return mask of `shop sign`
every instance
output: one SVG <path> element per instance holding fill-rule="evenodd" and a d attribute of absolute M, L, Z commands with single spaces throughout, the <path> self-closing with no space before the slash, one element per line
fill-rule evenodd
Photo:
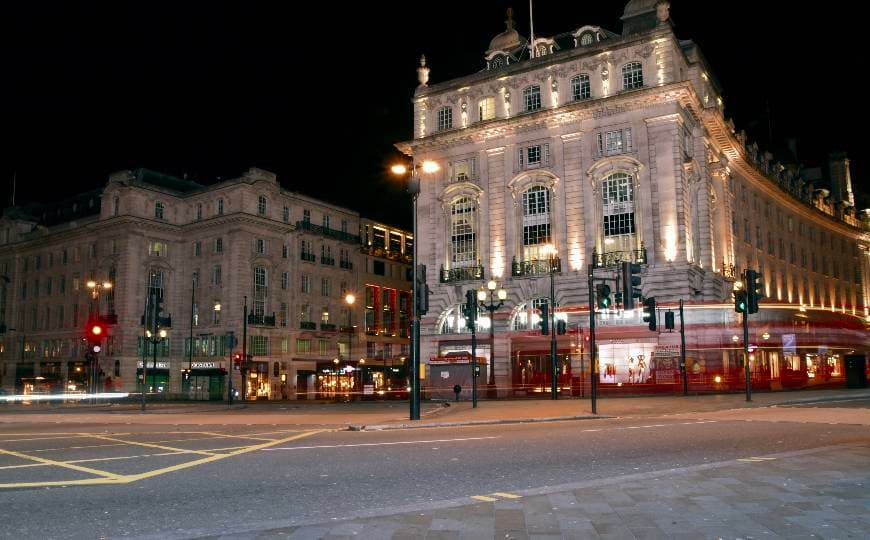
<path fill-rule="evenodd" d="M 218 364 L 215 362 L 191 362 L 191 369 L 213 369 L 218 367 Z"/>
<path fill-rule="evenodd" d="M 454 352 L 439 356 L 431 356 L 429 362 L 432 365 L 455 364 L 466 364 L 471 363 L 472 358 L 470 353 L 462 352 Z M 482 357 L 478 356 L 476 361 L 480 364 L 486 364 L 487 360 L 486 357 Z"/>
<path fill-rule="evenodd" d="M 796 354 L 796 334 L 782 334 L 783 352 L 785 354 Z"/>
<path fill-rule="evenodd" d="M 374 386 L 372 385 L 364 385 L 364 395 L 373 395 L 374 393 Z"/>
<path fill-rule="evenodd" d="M 156 362 L 156 368 L 154 362 L 148 362 L 148 369 L 169 369 L 169 362 Z M 140 360 L 137 364 L 137 368 L 142 368 L 144 363 Z"/>
<path fill-rule="evenodd" d="M 450 373 L 447 371 L 442 371 L 440 372 L 442 380 L 443 379 L 447 379 L 450 377 Z"/>

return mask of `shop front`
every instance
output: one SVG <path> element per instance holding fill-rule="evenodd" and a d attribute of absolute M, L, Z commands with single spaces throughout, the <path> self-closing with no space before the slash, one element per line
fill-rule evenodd
<path fill-rule="evenodd" d="M 269 363 L 264 361 L 249 362 L 245 375 L 245 398 L 248 400 L 269 400 L 271 388 L 269 378 Z"/>
<path fill-rule="evenodd" d="M 170 376 L 169 362 L 161 361 L 154 362 L 149 360 L 146 374 L 145 387 L 148 393 L 167 394 L 170 390 Z M 137 371 L 137 391 L 142 392 L 143 382 L 143 363 L 139 361 Z"/>
<path fill-rule="evenodd" d="M 358 362 L 343 362 L 333 361 L 331 362 L 318 362 L 317 367 L 317 376 L 316 380 L 317 390 L 317 399 L 352 399 L 361 393 L 360 380 L 361 373 L 358 373 Z"/>
<path fill-rule="evenodd" d="M 355 365 L 360 383 L 359 390 L 364 400 L 408 399 L 409 371 L 410 361 L 405 357 L 392 357 L 383 359 L 377 358 L 370 358 L 362 360 Z"/>
<path fill-rule="evenodd" d="M 90 379 L 90 370 L 89 363 L 84 361 L 72 361 L 67 363 L 67 376 L 64 390 L 68 393 L 87 393 L 89 386 L 88 382 Z"/>
<path fill-rule="evenodd" d="M 221 400 L 224 396 L 226 371 L 220 362 L 192 362 L 189 372 L 185 372 L 182 387 L 182 393 L 192 400 Z"/>

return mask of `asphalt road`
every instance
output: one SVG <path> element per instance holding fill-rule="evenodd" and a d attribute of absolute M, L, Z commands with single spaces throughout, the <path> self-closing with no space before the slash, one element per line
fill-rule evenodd
<path fill-rule="evenodd" d="M 76 538 L 129 537 L 184 538 L 262 530 L 366 515 L 370 510 L 432 504 L 449 499 L 553 485 L 641 472 L 648 472 L 845 443 L 870 443 L 870 427 L 859 425 L 799 422 L 802 407 L 792 409 L 797 421 L 745 421 L 738 418 L 706 420 L 703 415 L 633 419 L 609 419 L 533 424 L 456 427 L 375 432 L 326 432 L 294 431 L 281 426 L 177 426 L 91 425 L 83 426 L 9 425 L 0 427 L 0 538 Z M 870 400 L 808 405 L 812 407 L 869 408 Z"/>

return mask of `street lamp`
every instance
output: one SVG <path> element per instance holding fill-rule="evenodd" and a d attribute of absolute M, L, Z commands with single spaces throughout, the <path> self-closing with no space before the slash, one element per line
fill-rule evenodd
<path fill-rule="evenodd" d="M 412 196 L 413 218 L 413 226 L 412 233 L 414 239 L 412 261 L 414 279 L 412 283 L 413 306 L 411 322 L 412 328 L 411 393 L 410 398 L 410 420 L 420 420 L 420 346 L 419 342 L 420 334 L 417 270 L 418 263 L 417 250 L 418 243 L 417 230 L 417 202 L 420 191 L 420 182 L 418 170 L 430 175 L 441 169 L 435 161 L 425 160 L 421 162 L 413 162 L 410 169 L 405 165 L 398 164 L 391 167 L 392 174 L 403 176 L 410 172 L 408 184 L 408 191 Z"/>
<path fill-rule="evenodd" d="M 346 331 L 348 339 L 346 355 L 346 360 L 350 360 L 353 356 L 351 351 L 354 331 L 352 324 L 352 308 L 355 302 L 355 296 L 351 293 L 347 293 L 344 298 L 344 300 L 347 306 L 347 329 Z M 362 389 L 364 382 L 364 374 L 360 369 L 360 389 Z"/>
<path fill-rule="evenodd" d="M 489 280 L 486 289 L 481 288 L 477 293 L 477 298 L 481 307 L 485 309 L 489 312 L 490 329 L 490 367 L 488 381 L 488 397 L 497 397 L 494 369 L 495 358 L 494 349 L 494 312 L 502 306 L 507 296 L 507 291 L 499 287 L 495 280 Z M 495 298 L 498 298 L 498 304 L 495 303 Z M 489 296 L 489 300 L 487 303 L 487 296 Z"/>
<path fill-rule="evenodd" d="M 548 244 L 542 247 L 542 253 L 548 256 L 548 266 L 550 277 L 550 292 L 548 316 L 550 320 L 548 325 L 550 330 L 551 342 L 550 360 L 551 366 L 551 399 L 555 400 L 558 399 L 558 378 L 557 355 L 556 339 L 555 316 L 555 302 L 554 275 L 557 265 L 557 250 L 552 244 Z"/>

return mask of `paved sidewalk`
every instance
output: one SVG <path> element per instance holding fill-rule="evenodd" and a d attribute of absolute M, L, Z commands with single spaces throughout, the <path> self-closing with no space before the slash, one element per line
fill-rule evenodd
<path fill-rule="evenodd" d="M 870 538 L 870 447 L 857 445 L 822 448 L 708 464 L 677 470 L 666 470 L 508 493 L 489 494 L 491 501 L 479 502 L 471 497 L 419 506 L 376 511 L 348 520 L 224 536 L 220 538 L 351 539 L 441 539 L 624 538 L 631 539 L 686 538 L 787 538 L 791 539 L 830 538 Z"/>
<path fill-rule="evenodd" d="M 433 427 L 487 423 L 508 423 L 621 416 L 654 416 L 747 409 L 810 401 L 822 402 L 855 399 L 870 399 L 870 390 L 842 390 L 754 393 L 752 402 L 747 403 L 743 394 L 681 396 L 611 397 L 598 399 L 597 416 L 592 415 L 590 399 L 532 400 L 481 400 L 475 410 L 469 402 L 449 403 L 423 402 L 421 421 L 408 421 L 409 407 L 407 402 L 308 403 L 302 402 L 255 402 L 228 409 L 224 403 L 150 403 L 145 414 L 134 404 L 63 406 L 55 407 L 43 405 L 26 406 L 14 405 L 0 407 L 0 423 L 23 423 L 81 424 L 85 423 L 169 425 L 285 425 L 315 428 L 390 429 L 413 427 Z"/>

